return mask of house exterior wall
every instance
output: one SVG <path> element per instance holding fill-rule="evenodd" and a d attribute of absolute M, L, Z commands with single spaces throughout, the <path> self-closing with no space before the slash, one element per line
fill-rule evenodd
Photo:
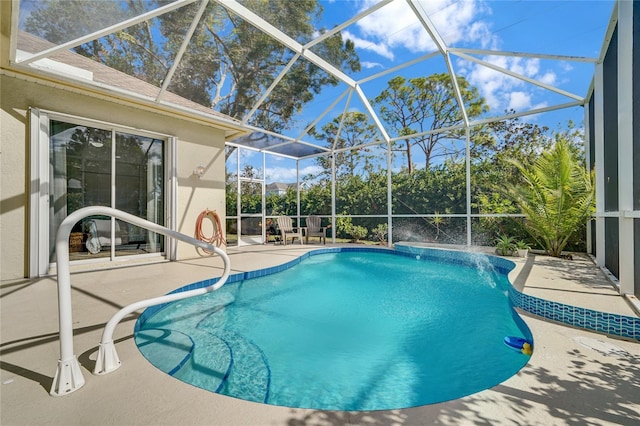
<path fill-rule="evenodd" d="M 0 98 L 0 198 L 1 202 L 0 221 L 0 279 L 5 280 L 21 278 L 28 275 L 29 248 L 29 175 L 29 108 L 32 107 L 174 136 L 177 138 L 176 159 L 176 175 L 177 191 L 175 195 L 177 231 L 193 236 L 197 215 L 205 208 L 215 209 L 224 217 L 225 205 L 225 174 L 224 131 L 208 125 L 202 124 L 158 111 L 139 108 L 126 102 L 91 96 L 78 90 L 66 90 L 61 86 L 12 72 L 2 72 L 0 79 L 2 94 Z M 176 256 L 180 259 L 198 256 L 192 246 L 179 243 Z M 199 165 L 205 166 L 205 173 L 200 179 L 193 175 L 193 169 Z"/>

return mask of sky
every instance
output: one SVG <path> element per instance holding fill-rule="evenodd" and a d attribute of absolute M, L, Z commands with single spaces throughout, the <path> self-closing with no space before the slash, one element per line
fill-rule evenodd
<path fill-rule="evenodd" d="M 477 1 L 429 0 L 421 3 L 447 46 L 478 49 L 591 57 L 598 57 L 614 3 L 609 1 Z M 394 66 L 420 55 L 434 51 L 436 47 L 404 1 L 396 1 L 346 29 L 342 34 L 355 42 L 363 67 L 362 76 Z M 524 82 L 514 80 L 494 71 L 463 59 L 453 56 L 452 60 L 456 73 L 464 76 L 479 89 L 494 111 L 510 107 L 523 108 L 541 106 L 554 103 Z M 490 57 L 479 55 L 495 64 L 549 84 L 558 86 L 579 95 L 585 94 L 594 69 L 592 64 L 585 64 L 528 58 Z M 357 11 L 377 2 L 369 0 L 361 1 L 327 1 L 325 22 L 328 28 L 343 20 L 345 7 Z M 442 67 L 439 56 L 433 65 Z"/>
<path fill-rule="evenodd" d="M 615 2 L 610 0 L 535 1 L 425 0 L 419 3 L 448 47 L 595 58 L 599 56 Z M 354 42 L 362 67 L 361 71 L 349 76 L 358 81 L 437 50 L 435 44 L 408 6 L 406 1 L 396 0 L 344 29 L 341 34 Z M 456 75 L 465 77 L 486 100 L 490 108 L 489 116 L 501 116 L 507 110 L 527 111 L 571 102 L 575 99 L 512 77 L 462 57 L 450 54 L 451 64 Z M 496 56 L 477 54 L 471 56 L 582 98 L 587 95 L 595 68 L 593 63 L 521 57 Z M 420 63 L 360 85 L 366 97 L 371 99 L 381 92 L 392 77 L 399 75 L 409 78 L 447 71 L 446 64 L 441 54 Z M 324 10 L 321 23 L 325 28 L 332 28 L 377 3 L 377 0 L 320 0 Z M 570 119 L 578 126 L 583 126 L 584 112 L 582 106 L 522 117 L 521 120 L 547 126 L 552 129 L 562 129 Z M 299 125 L 288 134 L 293 137 L 310 122 L 318 118 L 347 87 L 342 85 L 336 88 L 326 89 L 297 117 Z M 288 165 L 271 171 L 269 181 L 295 181 L 295 174 Z M 319 127 L 345 110 L 346 98 L 317 123 Z M 348 110 L 366 111 L 364 105 L 354 96 Z M 301 168 L 313 172 L 313 163 Z"/>

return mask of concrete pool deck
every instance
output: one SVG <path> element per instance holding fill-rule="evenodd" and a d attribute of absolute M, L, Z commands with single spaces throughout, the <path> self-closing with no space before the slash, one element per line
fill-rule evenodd
<path fill-rule="evenodd" d="M 365 412 L 343 412 L 296 409 L 259 404 L 210 393 L 179 381 L 159 371 L 141 356 L 133 340 L 132 331 L 137 315 L 128 316 L 117 328 L 114 339 L 122 365 L 116 372 L 103 376 L 91 375 L 104 323 L 119 309 L 135 301 L 163 294 L 189 283 L 220 275 L 222 262 L 217 257 L 142 265 L 89 272 L 76 271 L 71 276 L 73 304 L 74 346 L 86 383 L 83 388 L 66 396 L 54 398 L 49 393 L 59 354 L 56 277 L 6 282 L 1 284 L 0 403 L 0 425 L 364 425 L 418 425 L 433 424 L 456 425 L 569 425 L 573 424 L 614 425 L 640 424 L 640 344 L 568 327 L 523 314 L 523 318 L 533 332 L 536 347 L 529 363 L 516 375 L 495 387 L 454 401 L 400 410 Z M 526 293 L 551 300 L 602 311 L 635 316 L 634 310 L 618 294 L 605 275 L 583 254 L 567 260 L 532 255 L 528 259 L 512 258 L 518 267 L 509 275 L 512 282 Z M 265 245 L 229 249 L 233 272 L 250 271 L 284 263 L 309 250 L 329 246 L 297 245 L 286 246 Z M 462 348 L 459 356 L 473 356 L 473 348 Z"/>

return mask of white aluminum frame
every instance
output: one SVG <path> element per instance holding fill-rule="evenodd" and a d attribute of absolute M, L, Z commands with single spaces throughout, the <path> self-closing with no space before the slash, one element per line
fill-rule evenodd
<path fill-rule="evenodd" d="M 357 92 L 372 120 L 381 132 L 384 142 L 388 141 L 389 137 L 362 89 L 361 84 L 383 76 L 395 71 L 440 55 L 444 60 L 454 88 L 456 99 L 463 117 L 463 126 L 469 127 L 479 122 L 470 122 L 462 100 L 450 54 L 472 61 L 497 71 L 575 100 L 575 102 L 518 113 L 518 116 L 532 115 L 547 111 L 585 104 L 585 98 L 550 85 L 513 72 L 469 55 L 524 57 L 562 61 L 596 63 L 603 58 L 589 58 L 576 56 L 533 53 L 496 51 L 487 49 L 450 48 L 439 33 L 422 6 L 417 0 L 405 0 L 408 5 L 436 46 L 437 50 L 366 78 L 356 81 L 314 53 L 310 48 L 373 13 L 382 9 L 394 0 L 385 0 L 378 2 L 303 45 L 293 39 L 235 0 L 177 0 L 171 3 L 122 22 L 35 54 L 29 55 L 17 61 L 15 55 L 15 40 L 17 36 L 17 29 L 12 25 L 11 53 L 12 64 L 25 67 L 40 59 L 46 58 L 57 52 L 73 48 L 106 35 L 132 26 L 199 1 L 200 6 L 165 78 L 158 94 L 152 102 L 180 110 L 185 108 L 165 102 L 163 97 L 191 37 L 208 4 L 215 3 L 225 8 L 291 50 L 295 55 L 244 117 L 241 124 L 247 131 L 265 131 L 247 125 L 248 121 L 262 103 L 276 87 L 285 74 L 297 60 L 308 60 L 349 87 Z M 296 138 L 285 137 L 284 139 L 313 146 L 325 150 L 317 145 L 302 141 L 311 127 L 310 125 L 303 133 Z M 110 86 L 108 90 L 127 96 L 142 96 Z M 16 6 L 13 10 L 12 22 L 17 21 L 18 2 L 14 0 Z M 506 117 L 494 117 L 480 121 L 498 121 Z M 264 152 L 269 152 L 269 148 L 262 148 Z M 321 115 L 326 115 L 330 108 Z M 281 154 L 270 152 L 276 156 Z M 290 158 L 296 157 L 283 155 Z M 199 115 L 203 113 L 193 112 Z"/>

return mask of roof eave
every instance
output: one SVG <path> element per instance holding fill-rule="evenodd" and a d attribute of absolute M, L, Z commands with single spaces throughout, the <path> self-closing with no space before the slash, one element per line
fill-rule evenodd
<path fill-rule="evenodd" d="M 89 81 L 85 82 L 51 71 L 46 71 L 26 66 L 10 64 L 9 68 L 2 68 L 3 73 L 16 77 L 20 76 L 27 80 L 70 91 L 92 97 L 144 109 L 148 111 L 158 112 L 223 130 L 225 134 L 225 141 L 234 139 L 245 134 L 251 133 L 253 129 L 239 122 L 212 114 L 208 114 L 162 100 L 158 102 L 153 98 L 130 92 L 110 85 Z"/>

